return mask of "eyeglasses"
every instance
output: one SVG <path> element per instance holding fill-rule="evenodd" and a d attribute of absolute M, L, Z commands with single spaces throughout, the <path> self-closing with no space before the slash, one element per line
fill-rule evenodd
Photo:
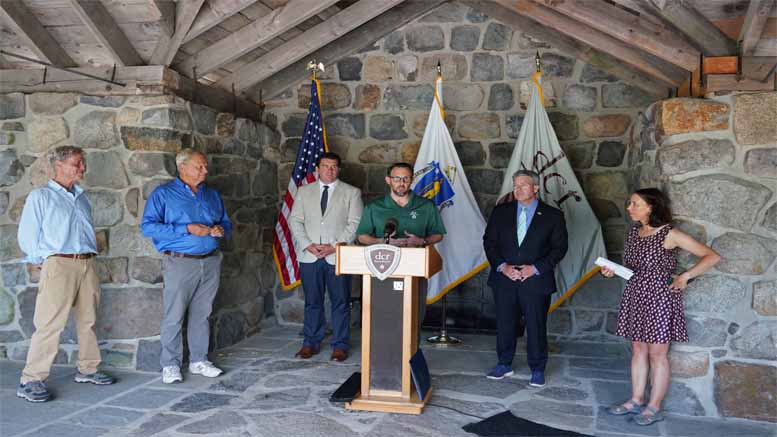
<path fill-rule="evenodd" d="M 393 182 L 400 183 L 398 182 L 409 183 L 412 179 L 412 177 L 408 176 L 401 177 L 399 176 L 390 176 L 390 178 Z"/>

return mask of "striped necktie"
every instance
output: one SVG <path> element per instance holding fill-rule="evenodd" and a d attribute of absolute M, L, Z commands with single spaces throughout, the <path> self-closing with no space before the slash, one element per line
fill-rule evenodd
<path fill-rule="evenodd" d="M 324 185 L 324 189 L 321 198 L 320 204 L 322 217 L 325 214 L 328 202 L 328 191 L 329 187 L 328 185 Z"/>

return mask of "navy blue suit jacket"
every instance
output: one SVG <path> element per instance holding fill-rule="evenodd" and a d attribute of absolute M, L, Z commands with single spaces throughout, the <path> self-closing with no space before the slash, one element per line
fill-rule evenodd
<path fill-rule="evenodd" d="M 563 212 L 540 201 L 521 245 L 518 245 L 517 234 L 517 201 L 496 205 L 489 219 L 483 239 L 485 252 L 491 267 L 488 283 L 492 288 L 509 289 L 517 289 L 550 295 L 556 291 L 554 268 L 562 260 L 568 249 L 567 232 Z M 540 273 L 527 279 L 523 282 L 510 280 L 496 269 L 503 262 L 512 265 L 534 265 Z"/>

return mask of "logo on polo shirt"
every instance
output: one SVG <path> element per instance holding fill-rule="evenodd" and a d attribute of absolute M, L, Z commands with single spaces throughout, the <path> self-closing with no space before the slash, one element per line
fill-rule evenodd
<path fill-rule="evenodd" d="M 419 214 L 415 211 L 411 211 L 409 215 L 410 215 L 410 216 L 413 220 L 417 219 L 418 215 Z"/>

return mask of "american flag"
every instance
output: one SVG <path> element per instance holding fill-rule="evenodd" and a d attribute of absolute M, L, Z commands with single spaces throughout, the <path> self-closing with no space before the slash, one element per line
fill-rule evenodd
<path fill-rule="evenodd" d="M 317 159 L 323 152 L 329 150 L 326 141 L 326 133 L 321 112 L 320 93 L 320 84 L 314 79 L 311 84 L 311 98 L 308 116 L 288 188 L 284 196 L 282 205 L 274 231 L 273 240 L 273 253 L 282 288 L 287 290 L 299 285 L 300 280 L 298 263 L 291 233 L 287 220 L 291 212 L 298 187 L 316 181 L 315 166 Z"/>

